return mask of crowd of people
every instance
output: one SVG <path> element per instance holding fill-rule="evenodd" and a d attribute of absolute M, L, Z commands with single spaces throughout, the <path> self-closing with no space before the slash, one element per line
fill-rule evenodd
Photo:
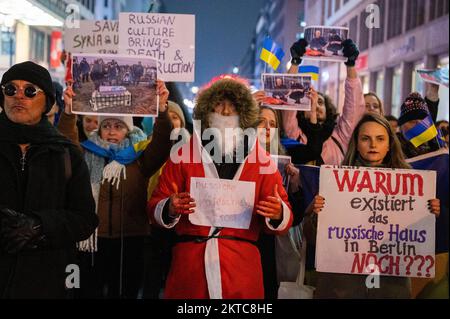
<path fill-rule="evenodd" d="M 330 97 L 312 87 L 301 95 L 311 100 L 311 111 L 278 111 L 262 105 L 267 93 L 260 91 L 252 93 L 245 79 L 231 76 L 220 77 L 202 88 L 197 95 L 193 114 L 194 132 L 187 132 L 185 115 L 178 104 L 169 100 L 169 91 L 164 81 L 158 80 L 159 112 L 151 133 L 145 133 L 130 116 L 78 116 L 71 113 L 73 87 L 91 79 L 95 82 L 95 71 L 83 60 L 74 64 L 74 80 L 64 91 L 57 120 L 47 117 L 56 103 L 55 90 L 48 70 L 32 62 L 19 63 L 11 67 L 2 77 L 0 97 L 0 168 L 3 174 L 0 189 L 0 298 L 131 298 L 268 299 L 277 298 L 278 287 L 276 250 L 280 248 L 275 236 L 285 236 L 292 227 L 300 228 L 308 241 L 307 284 L 316 287 L 314 298 L 412 298 L 411 278 L 382 276 L 381 288 L 369 291 L 365 284 L 365 276 L 315 272 L 313 263 L 318 215 L 326 205 L 333 205 L 318 193 L 306 208 L 299 204 L 303 197 L 298 164 L 309 164 L 319 166 L 323 164 L 391 168 L 412 168 L 405 159 L 437 151 L 443 146 L 435 139 L 416 147 L 403 134 L 429 115 L 435 123 L 439 102 L 437 85 L 429 85 L 425 99 L 414 91 L 404 100 L 399 119 L 385 114 L 382 100 L 374 93 L 364 94 L 355 66 L 359 53 L 357 45 L 349 39 L 338 43 L 345 57 L 347 73 L 343 108 L 340 114 Z M 200 214 L 199 199 L 192 196 L 193 181 L 199 178 L 251 184 L 255 206 L 243 213 L 248 220 L 248 226 L 236 221 L 235 227 L 194 223 L 192 216 Z M 437 254 L 443 254 L 448 266 L 448 207 L 441 209 L 443 198 L 429 198 L 429 212 L 437 217 L 436 240 Z M 303 38 L 291 46 L 292 65 L 288 72 L 295 75 L 309 44 Z M 111 63 L 109 81 L 130 73 L 130 83 L 138 83 L 144 72 L 127 71 Z M 270 155 L 289 155 L 292 161 L 284 169 L 291 179 L 285 184 Z M 81 269 L 78 290 L 67 286 L 67 265 L 76 265 Z M 254 135 L 238 134 L 227 140 L 226 129 L 254 130 Z M 448 144 L 448 122 L 441 121 L 437 124 Z"/>

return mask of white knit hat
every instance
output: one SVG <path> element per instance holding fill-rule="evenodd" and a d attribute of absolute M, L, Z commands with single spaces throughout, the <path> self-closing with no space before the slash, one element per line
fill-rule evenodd
<path fill-rule="evenodd" d="M 134 127 L 133 122 L 133 117 L 129 116 L 99 116 L 99 126 L 101 126 L 101 125 L 104 120 L 111 119 L 119 120 L 123 122 L 127 127 L 129 131 L 132 131 Z"/>

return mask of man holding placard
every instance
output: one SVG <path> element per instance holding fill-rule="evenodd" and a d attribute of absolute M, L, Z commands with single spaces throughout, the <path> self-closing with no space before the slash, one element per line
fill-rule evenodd
<path fill-rule="evenodd" d="M 264 298 L 263 280 L 259 253 L 256 242 L 261 231 L 279 234 L 286 232 L 292 223 L 292 212 L 276 166 L 267 153 L 256 141 L 256 129 L 259 117 L 259 111 L 247 86 L 238 79 L 222 78 L 202 90 L 199 94 L 194 112 L 194 134 L 189 143 L 174 149 L 148 205 L 150 218 L 164 228 L 175 228 L 179 240 L 173 250 L 172 264 L 166 284 L 165 298 Z"/>

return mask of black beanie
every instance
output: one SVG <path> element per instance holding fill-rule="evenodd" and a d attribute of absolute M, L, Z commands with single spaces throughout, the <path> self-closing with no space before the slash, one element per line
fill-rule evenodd
<path fill-rule="evenodd" d="M 0 83 L 2 86 L 9 82 L 13 80 L 24 80 L 29 82 L 37 86 L 45 92 L 46 98 L 46 107 L 45 114 L 49 112 L 55 102 L 55 92 L 52 81 L 51 77 L 47 69 L 35 63 L 30 61 L 25 61 L 27 62 L 19 63 L 14 65 L 5 72 Z M 3 90 L 0 90 L 0 104 L 3 108 L 4 99 Z"/>

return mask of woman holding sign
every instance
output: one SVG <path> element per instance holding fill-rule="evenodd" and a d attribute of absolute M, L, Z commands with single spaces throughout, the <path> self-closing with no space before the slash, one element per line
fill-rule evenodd
<path fill-rule="evenodd" d="M 346 155 L 342 165 L 348 166 L 410 169 L 411 167 L 405 162 L 400 144 L 388 121 L 383 117 L 377 114 L 369 113 L 362 118 L 357 125 L 352 135 Z M 405 277 L 380 276 L 379 288 L 368 289 L 367 282 L 367 276 L 359 275 L 318 272 L 317 285 L 314 298 L 411 298 L 411 288 L 410 279 Z M 304 221 L 306 227 L 311 227 L 315 220 L 326 204 L 326 199 L 317 194 L 307 210 L 307 216 Z M 428 207 L 430 212 L 438 216 L 440 212 L 440 204 L 439 199 L 430 199 Z"/>
<path fill-rule="evenodd" d="M 143 131 L 133 125 L 132 116 L 99 116 L 99 129 L 92 132 L 87 140 L 81 143 L 84 153 L 84 158 L 89 169 L 92 192 L 96 203 L 96 211 L 100 222 L 95 234 L 87 240 L 78 243 L 82 265 L 81 270 L 81 298 L 127 298 L 136 299 L 144 281 L 144 245 L 150 238 L 150 227 L 146 213 L 148 179 L 167 161 L 172 144 L 170 138 L 172 126 L 168 113 L 167 102 L 169 93 L 163 81 L 157 81 L 157 92 L 159 99 L 159 114 L 156 120 L 151 142 Z M 76 118 L 70 111 L 74 94 L 70 86 L 65 93 L 66 114 L 61 120 L 67 122 L 59 128 L 65 136 L 76 136 Z M 148 271 L 157 272 L 156 266 L 152 265 Z M 73 141 L 80 145 L 78 140 Z M 159 247 L 154 247 L 156 252 Z"/>

